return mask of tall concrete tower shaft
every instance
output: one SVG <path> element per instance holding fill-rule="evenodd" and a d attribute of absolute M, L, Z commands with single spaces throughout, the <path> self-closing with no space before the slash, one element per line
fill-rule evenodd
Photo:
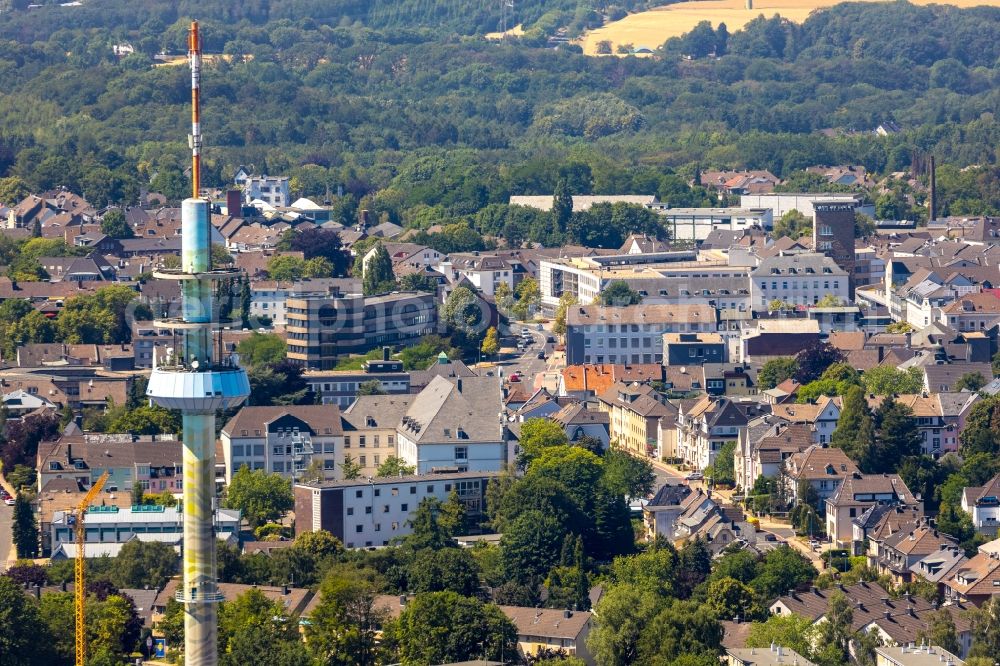
<path fill-rule="evenodd" d="M 175 597 L 185 605 L 185 663 L 189 666 L 215 666 L 217 662 L 217 604 L 221 599 L 217 583 L 215 548 L 215 414 L 217 410 L 239 406 L 250 393 L 247 375 L 232 358 L 213 354 L 213 330 L 222 333 L 212 296 L 214 282 L 235 278 L 236 271 L 213 269 L 211 259 L 211 231 L 208 201 L 200 198 L 200 156 L 201 148 L 200 103 L 201 50 L 197 22 L 193 22 L 189 33 L 189 52 L 192 80 L 192 197 L 182 202 L 182 261 L 180 270 L 160 269 L 153 274 L 157 278 L 181 281 L 182 317 L 155 320 L 155 327 L 183 333 L 181 349 L 169 349 L 163 357 L 156 356 L 146 395 L 155 403 L 166 408 L 181 410 L 183 418 L 183 583 Z"/>

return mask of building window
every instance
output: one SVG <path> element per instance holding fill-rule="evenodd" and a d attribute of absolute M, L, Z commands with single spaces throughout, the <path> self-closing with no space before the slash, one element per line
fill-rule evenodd
<path fill-rule="evenodd" d="M 352 516 L 354 514 L 354 510 L 353 507 L 348 507 L 346 512 L 348 516 Z"/>
<path fill-rule="evenodd" d="M 467 460 L 468 456 L 468 447 L 454 447 L 454 457 L 456 461 L 463 460 L 461 461 Z"/>
<path fill-rule="evenodd" d="M 363 525 L 357 525 L 356 528 L 356 533 L 361 533 L 363 529 L 362 526 Z"/>

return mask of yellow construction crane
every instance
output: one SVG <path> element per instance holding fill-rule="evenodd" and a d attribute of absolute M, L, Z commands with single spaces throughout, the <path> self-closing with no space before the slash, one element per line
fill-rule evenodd
<path fill-rule="evenodd" d="M 109 477 L 109 472 L 105 471 L 93 484 L 77 507 L 75 531 L 77 549 L 75 561 L 75 618 L 76 640 L 75 666 L 85 666 L 86 654 L 85 606 L 86 595 L 84 578 L 85 558 L 85 542 L 86 538 L 85 523 L 85 515 L 90 504 L 102 489 Z"/>

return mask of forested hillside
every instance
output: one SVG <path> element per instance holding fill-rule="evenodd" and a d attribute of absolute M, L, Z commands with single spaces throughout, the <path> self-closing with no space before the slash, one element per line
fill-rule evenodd
<path fill-rule="evenodd" d="M 295 193 L 321 197 L 342 187 L 345 219 L 364 197 L 366 206 L 391 219 L 418 226 L 467 220 L 477 227 L 503 225 L 504 211 L 484 207 L 505 202 L 510 194 L 546 194 L 568 173 L 575 192 L 655 193 L 678 206 L 711 201 L 685 184 L 696 168 L 767 168 L 782 176 L 815 164 L 860 163 L 879 174 L 908 168 L 915 150 L 938 156 L 942 213 L 1000 211 L 996 155 L 1000 128 L 995 117 L 1000 99 L 1000 10 L 916 7 L 907 3 L 843 5 L 818 13 L 801 26 L 764 17 L 733 34 L 700 31 L 667 44 L 660 58 L 587 58 L 571 49 L 542 49 L 517 40 L 498 44 L 456 34 L 484 29 L 470 9 L 453 30 L 371 28 L 407 20 L 389 17 L 412 12 L 423 22 L 436 11 L 453 14 L 459 0 L 386 2 L 299 0 L 279 2 L 89 0 L 82 8 L 51 7 L 0 14 L 0 176 L 19 176 L 30 190 L 66 184 L 97 203 L 134 201 L 141 186 L 175 197 L 184 196 L 189 77 L 184 66 L 153 67 L 159 51 L 183 52 L 189 13 L 200 16 L 208 50 L 238 56 L 206 67 L 204 86 L 207 185 L 223 185 L 238 164 L 251 164 L 260 172 L 293 175 Z M 682 60 L 694 41 L 708 38 L 723 56 Z M 895 120 L 904 131 L 881 139 L 870 133 L 883 120 Z M 128 42 L 137 52 L 116 60 L 111 45 Z M 561 3 L 523 2 L 519 7 L 551 7 Z"/>

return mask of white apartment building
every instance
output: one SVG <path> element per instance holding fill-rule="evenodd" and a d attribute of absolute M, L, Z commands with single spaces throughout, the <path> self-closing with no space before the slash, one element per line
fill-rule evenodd
<path fill-rule="evenodd" d="M 499 471 L 507 461 L 507 450 L 500 383 L 496 377 L 466 377 L 450 379 L 438 375 L 411 401 L 397 428 L 397 441 L 398 455 L 415 468 L 419 475 L 439 471 L 471 471 L 476 472 Z"/>
<path fill-rule="evenodd" d="M 244 407 L 223 427 L 220 436 L 225 464 L 225 483 L 231 482 L 232 475 L 245 465 L 250 469 L 278 473 L 294 481 L 316 460 L 320 460 L 326 479 L 342 478 L 341 464 L 344 457 L 344 435 L 339 407 L 332 405 L 298 405 L 294 406 L 266 406 Z"/>
<path fill-rule="evenodd" d="M 257 199 L 273 207 L 288 207 L 291 203 L 289 177 L 264 176 L 248 176 L 243 183 L 245 201 L 249 204 Z"/>
<path fill-rule="evenodd" d="M 445 257 L 437 264 L 436 269 L 447 277 L 453 282 L 457 282 L 463 278 L 468 280 L 478 291 L 487 296 L 493 296 L 498 285 L 504 283 L 513 293 L 514 285 L 514 271 L 508 262 L 500 256 L 482 255 L 478 252 L 471 253 L 454 253 Z"/>
<path fill-rule="evenodd" d="M 339 278 L 307 278 L 292 282 L 282 282 L 270 280 L 259 280 L 251 283 L 251 316 L 258 319 L 264 317 L 270 319 L 273 325 L 282 326 L 287 325 L 287 298 L 293 298 L 336 295 L 344 293 L 361 293 L 361 286 L 358 280 Z"/>
<path fill-rule="evenodd" d="M 454 490 L 464 505 L 469 516 L 476 517 L 483 512 L 486 488 L 493 475 L 485 473 L 465 472 L 457 473 L 424 474 L 400 477 L 381 477 L 294 485 L 296 536 L 311 531 L 326 530 L 342 541 L 347 548 L 388 546 L 393 540 L 407 536 L 413 532 L 408 520 L 423 500 L 431 498 L 446 502 Z"/>
<path fill-rule="evenodd" d="M 667 229 L 671 240 L 703 241 L 714 229 L 739 230 L 748 230 L 753 228 L 769 230 L 773 227 L 772 211 L 768 208 L 757 209 L 735 208 L 671 208 L 664 204 L 655 204 L 650 207 L 661 216 L 661 221 Z"/>
<path fill-rule="evenodd" d="M 751 296 L 754 310 L 767 310 L 771 301 L 780 301 L 792 306 L 812 306 L 829 294 L 846 303 L 850 299 L 848 274 L 829 257 L 815 253 L 796 253 L 787 255 L 782 254 L 762 259 L 759 265 L 750 272 L 750 282 Z"/>

